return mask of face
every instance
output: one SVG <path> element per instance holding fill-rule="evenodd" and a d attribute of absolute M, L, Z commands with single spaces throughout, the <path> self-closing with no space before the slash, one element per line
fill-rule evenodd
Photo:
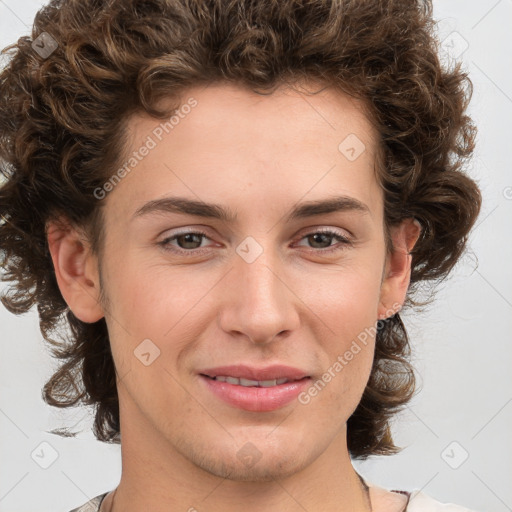
<path fill-rule="evenodd" d="M 391 315 L 401 292 L 391 281 L 384 234 L 383 193 L 376 180 L 374 168 L 377 135 L 358 102 L 328 88 L 313 96 L 283 88 L 266 97 L 224 83 L 189 89 L 182 100 L 192 105 L 166 133 L 158 120 L 140 114 L 129 119 L 129 155 L 138 150 L 137 163 L 103 200 L 105 238 L 100 267 L 106 302 L 101 312 L 106 318 L 117 373 L 122 423 L 134 430 L 214 475 L 241 480 L 267 480 L 296 472 L 309 465 L 335 443 L 345 439 L 345 424 L 359 403 L 369 377 L 374 353 L 374 327 L 378 318 Z M 238 370 L 214 370 L 230 365 L 264 369 L 278 364 L 293 368 L 308 377 L 300 382 L 250 388 L 205 377 L 206 372 L 229 376 Z M 337 199 L 337 208 L 300 208 L 306 203 Z M 200 202 L 204 209 L 178 208 L 169 198 Z M 225 217 L 210 216 L 203 204 L 216 204 L 225 211 Z M 259 380 L 273 380 L 272 371 Z"/>

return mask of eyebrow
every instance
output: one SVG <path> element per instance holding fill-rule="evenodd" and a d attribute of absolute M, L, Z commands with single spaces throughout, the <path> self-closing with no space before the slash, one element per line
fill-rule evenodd
<path fill-rule="evenodd" d="M 179 213 L 208 218 L 217 219 L 229 223 L 234 223 L 237 219 L 237 214 L 233 211 L 218 204 L 208 203 L 203 202 L 180 197 L 166 197 L 160 199 L 152 200 L 137 209 L 133 216 L 135 218 L 150 214 L 173 213 Z M 295 220 L 326 214 L 345 211 L 358 212 L 364 214 L 371 214 L 368 206 L 359 200 L 349 196 L 336 196 L 327 199 L 310 201 L 297 204 L 287 216 L 285 221 L 289 222 Z"/>

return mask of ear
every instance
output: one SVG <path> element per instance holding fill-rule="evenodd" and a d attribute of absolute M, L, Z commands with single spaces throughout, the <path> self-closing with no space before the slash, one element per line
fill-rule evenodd
<path fill-rule="evenodd" d="M 378 312 L 378 319 L 384 319 L 390 317 L 400 310 L 403 305 L 410 282 L 412 257 L 410 253 L 417 241 L 421 232 L 421 226 L 417 220 L 412 218 L 407 218 L 400 225 L 391 227 L 390 230 L 393 246 L 392 252 L 387 255 L 381 288 Z"/>
<path fill-rule="evenodd" d="M 100 291 L 97 259 L 91 250 L 83 231 L 76 228 L 66 219 L 61 218 L 47 223 L 46 228 L 48 244 L 54 267 L 57 282 L 63 298 L 75 316 L 84 322 L 91 323 L 96 322 L 104 316 L 100 303 Z"/>

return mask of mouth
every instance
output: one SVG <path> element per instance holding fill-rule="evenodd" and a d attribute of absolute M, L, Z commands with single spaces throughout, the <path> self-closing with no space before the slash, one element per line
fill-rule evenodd
<path fill-rule="evenodd" d="M 208 391 L 215 397 L 235 408 L 256 412 L 268 412 L 282 408 L 294 401 L 300 393 L 306 389 L 313 377 L 298 369 L 282 365 L 276 365 L 259 369 L 243 365 L 234 365 L 199 371 L 199 376 Z"/>
<path fill-rule="evenodd" d="M 281 364 L 275 364 L 267 367 L 259 368 L 243 364 L 238 364 L 234 365 L 224 366 L 200 370 L 200 374 L 204 376 L 221 380 L 226 379 L 237 379 L 239 382 L 234 381 L 230 383 L 251 386 L 259 385 L 256 383 L 263 383 L 263 387 L 279 384 L 288 381 L 300 380 L 309 376 L 306 372 L 297 368 Z M 272 384 L 265 384 L 270 382 Z"/>
<path fill-rule="evenodd" d="M 264 380 L 254 380 L 242 378 L 238 378 L 230 376 L 223 376 L 221 375 L 213 377 L 205 374 L 199 374 L 206 378 L 220 382 L 226 382 L 230 384 L 239 386 L 248 387 L 264 387 L 266 388 L 288 383 L 291 382 L 298 382 L 306 379 L 310 379 L 309 375 L 300 379 L 289 379 L 285 377 L 276 379 Z"/>

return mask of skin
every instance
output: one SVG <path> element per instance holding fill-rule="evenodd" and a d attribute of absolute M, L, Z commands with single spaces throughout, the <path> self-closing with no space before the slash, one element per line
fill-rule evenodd
<path fill-rule="evenodd" d="M 115 496 L 114 511 L 196 510 L 214 512 L 247 511 L 307 511 L 342 512 L 370 510 L 347 449 L 346 421 L 357 407 L 369 377 L 376 342 L 371 335 L 357 354 L 306 406 L 296 401 L 272 412 L 251 412 L 232 407 L 211 394 L 197 374 L 200 369 L 243 362 L 258 367 L 281 363 L 300 368 L 317 380 L 347 351 L 360 333 L 396 312 L 403 304 L 410 278 L 411 250 L 419 235 L 419 227 L 409 219 L 391 229 L 395 250 L 385 253 L 383 194 L 374 173 L 377 134 L 357 101 L 328 88 L 313 96 L 283 86 L 265 97 L 230 84 L 212 84 L 187 90 L 183 100 L 193 96 L 198 103 L 104 199 L 105 243 L 101 256 L 94 254 L 80 229 L 55 222 L 48 223 L 48 239 L 59 288 L 75 316 L 88 323 L 106 317 L 117 375 L 122 437 L 122 477 Z M 133 217 L 138 208 L 150 201 L 173 195 L 220 204 L 239 215 L 234 223 L 171 212 L 161 212 Z M 340 211 L 287 222 L 285 217 L 297 203 L 335 195 L 351 196 L 365 204 L 369 212 Z M 128 154 L 138 149 L 161 121 L 138 113 L 129 119 Z M 402 510 L 406 498 L 393 492 L 372 490 L 373 509 Z M 350 134 L 356 134 L 366 149 L 352 162 L 337 147 Z M 161 354 L 146 367 L 133 352 L 147 338 L 159 349 Z M 235 250 L 250 235 L 264 251 L 250 264 Z M 254 465 L 244 464 L 237 454 L 245 445 L 260 457 Z M 318 229 L 329 229 L 352 240 L 345 245 L 333 236 L 314 240 Z M 207 237 L 170 237 L 203 229 Z M 101 510 L 110 510 L 111 493 Z M 192 256 L 170 251 L 189 251 Z M 167 249 L 158 244 L 167 239 Z"/>

